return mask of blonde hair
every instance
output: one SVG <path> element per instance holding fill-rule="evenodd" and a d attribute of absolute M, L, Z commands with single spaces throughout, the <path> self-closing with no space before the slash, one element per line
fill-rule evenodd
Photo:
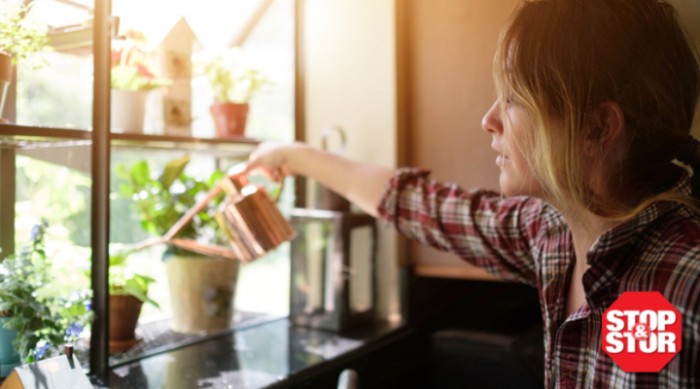
<path fill-rule="evenodd" d="M 565 206 L 573 201 L 600 215 L 615 219 L 629 218 L 654 201 L 678 201 L 700 210 L 697 199 L 670 191 L 676 181 L 656 172 L 668 172 L 670 164 L 687 142 L 700 89 L 697 55 L 680 25 L 674 8 L 663 1 L 651 0 L 535 0 L 522 3 L 502 37 L 494 64 L 495 78 L 500 97 L 515 99 L 529 115 L 533 127 L 519 142 L 535 175 L 548 195 L 559 204 Z M 618 104 L 624 116 L 626 146 L 621 159 L 611 166 L 603 182 L 608 191 L 604 196 L 594 191 L 587 177 L 582 145 L 594 134 L 596 107 L 609 102 Z M 632 197 L 614 194 L 633 193 Z M 700 174 L 699 168 L 694 175 L 695 180 Z"/>

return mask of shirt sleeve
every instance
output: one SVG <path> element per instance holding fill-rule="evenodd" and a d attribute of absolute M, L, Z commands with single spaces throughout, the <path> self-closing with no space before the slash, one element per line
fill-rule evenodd
<path fill-rule="evenodd" d="M 539 234 L 543 204 L 541 200 L 522 197 L 503 198 L 493 191 L 479 190 L 466 191 L 453 184 L 442 184 L 429 179 L 429 171 L 412 168 L 405 168 L 400 170 L 388 183 L 378 207 L 380 217 L 392 224 L 402 235 L 441 250 L 456 254 L 465 260 L 505 280 L 515 281 L 535 286 L 537 282 L 537 268 L 532 251 L 535 237 Z"/>

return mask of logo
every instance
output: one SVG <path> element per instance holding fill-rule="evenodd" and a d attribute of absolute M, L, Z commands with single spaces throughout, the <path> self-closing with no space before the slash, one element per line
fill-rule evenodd
<path fill-rule="evenodd" d="M 602 343 L 603 351 L 623 370 L 627 372 L 659 372 L 681 349 L 681 317 L 679 311 L 658 292 L 625 292 L 603 313 Z"/>

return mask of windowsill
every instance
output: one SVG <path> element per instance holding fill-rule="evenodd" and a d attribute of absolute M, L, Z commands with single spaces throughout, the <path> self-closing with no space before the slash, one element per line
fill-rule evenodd
<path fill-rule="evenodd" d="M 313 379 L 366 353 L 403 327 L 398 324 L 381 323 L 342 334 L 291 326 L 288 318 L 277 318 L 251 325 L 242 326 L 231 331 L 206 338 L 179 348 L 161 352 L 130 362 L 123 363 L 111 369 L 108 388 L 216 387 L 265 388 L 289 387 Z"/>

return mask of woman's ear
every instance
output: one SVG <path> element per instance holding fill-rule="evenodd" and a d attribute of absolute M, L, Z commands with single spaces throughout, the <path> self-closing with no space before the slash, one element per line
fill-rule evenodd
<path fill-rule="evenodd" d="M 604 102 L 596 107 L 589 113 L 585 149 L 586 152 L 590 157 L 614 143 L 621 137 L 624 131 L 625 123 L 624 113 L 618 103 L 614 102 Z"/>

